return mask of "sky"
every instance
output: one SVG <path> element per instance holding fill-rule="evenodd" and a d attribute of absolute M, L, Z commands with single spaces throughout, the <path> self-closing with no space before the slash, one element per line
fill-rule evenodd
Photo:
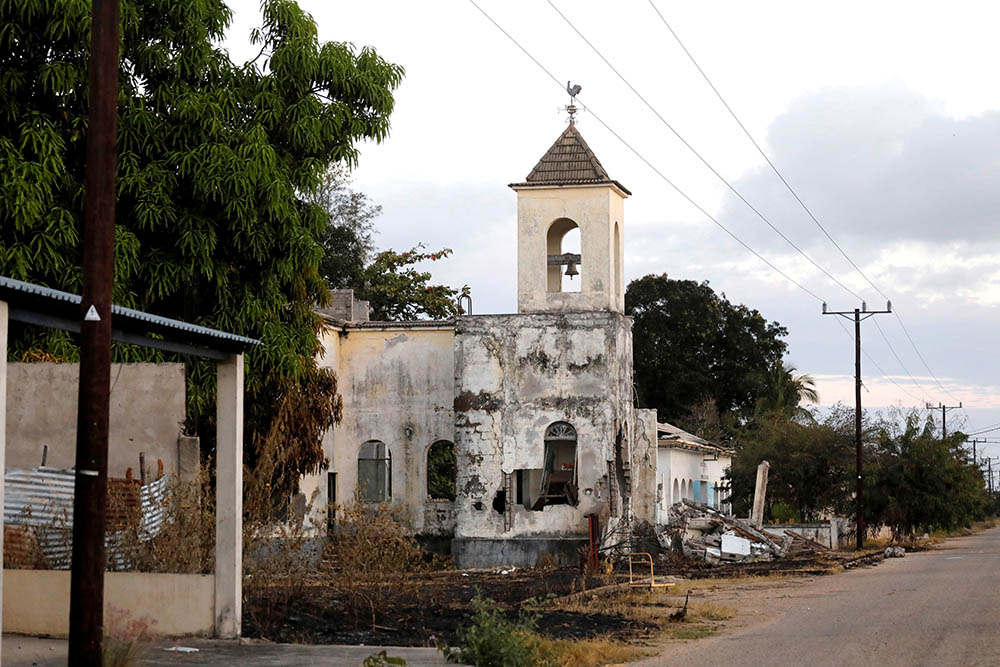
<path fill-rule="evenodd" d="M 1000 90 L 995 84 L 1000 42 L 995 36 L 1000 4 L 895 2 L 717 2 L 518 0 L 475 1 L 553 75 L 555 82 L 468 0 L 339 2 L 298 0 L 316 20 L 320 39 L 369 46 L 407 71 L 397 92 L 390 136 L 380 144 L 364 143 L 353 185 L 383 207 L 376 240 L 379 248 L 452 247 L 454 256 L 431 267 L 438 281 L 471 287 L 476 314 L 516 311 L 516 195 L 506 185 L 522 180 L 565 127 L 566 80 L 580 84 L 578 128 L 609 173 L 634 193 L 626 202 L 625 269 L 628 281 L 651 273 L 701 281 L 788 328 L 788 362 L 816 379 L 822 405 L 854 402 L 852 323 L 820 314 L 823 300 L 834 310 L 852 310 L 864 299 L 870 309 L 883 309 L 890 296 L 895 314 L 875 316 L 862 324 L 864 405 L 871 408 L 963 404 L 948 414 L 948 428 L 973 431 L 1000 424 L 1000 382 L 995 340 L 1000 321 Z M 656 6 L 755 140 L 832 237 L 881 294 L 846 259 L 793 198 L 709 87 L 654 10 Z M 257 55 L 247 36 L 260 19 L 257 0 L 232 0 L 233 23 L 225 46 L 237 61 Z M 668 128 L 668 124 L 771 223 L 840 284 L 819 270 L 766 225 Z M 806 291 L 795 286 L 742 247 L 663 180 L 663 176 Z M 648 107 L 557 12 L 553 4 L 648 103 Z M 986 455 L 1000 456 L 1000 445 L 986 445 Z"/>

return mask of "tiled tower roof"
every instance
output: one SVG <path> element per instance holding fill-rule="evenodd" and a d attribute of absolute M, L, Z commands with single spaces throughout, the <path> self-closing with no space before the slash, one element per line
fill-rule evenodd
<path fill-rule="evenodd" d="M 618 182 L 610 178 L 608 174 L 576 128 L 575 124 L 571 122 L 556 141 L 542 157 L 529 174 L 525 182 L 512 184 L 511 187 L 539 186 L 554 185 L 558 186 L 598 184 L 613 184 L 627 195 L 632 194 Z"/>

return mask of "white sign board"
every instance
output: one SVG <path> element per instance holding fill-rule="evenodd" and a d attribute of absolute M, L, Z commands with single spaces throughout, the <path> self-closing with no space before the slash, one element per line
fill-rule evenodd
<path fill-rule="evenodd" d="M 750 540 L 745 539 L 732 533 L 723 533 L 721 541 L 721 552 L 724 554 L 730 554 L 744 556 L 750 555 L 751 551 L 751 544 Z"/>

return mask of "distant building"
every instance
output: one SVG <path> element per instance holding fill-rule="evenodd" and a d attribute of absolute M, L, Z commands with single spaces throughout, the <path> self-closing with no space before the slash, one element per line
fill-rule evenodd
<path fill-rule="evenodd" d="M 658 432 L 657 465 L 657 523 L 665 523 L 667 508 L 683 499 L 703 503 L 728 513 L 730 512 L 728 482 L 723 478 L 732 460 L 732 450 L 712 443 L 668 423 L 657 424 Z"/>

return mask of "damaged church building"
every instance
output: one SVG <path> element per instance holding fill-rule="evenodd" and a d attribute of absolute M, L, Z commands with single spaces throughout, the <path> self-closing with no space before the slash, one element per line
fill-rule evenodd
<path fill-rule="evenodd" d="M 329 470 L 303 480 L 302 491 L 324 503 L 345 504 L 358 495 L 367 502 L 392 502 L 420 538 L 448 545 L 458 567 L 506 565 L 531 566 L 544 556 L 561 563 L 577 563 L 594 527 L 604 538 L 622 542 L 638 522 L 654 523 L 663 497 L 657 479 L 658 431 L 655 411 L 635 407 L 632 360 L 632 319 L 625 314 L 624 251 L 624 203 L 630 192 L 606 172 L 572 121 L 522 182 L 511 184 L 517 198 L 517 314 L 463 314 L 453 319 L 400 322 L 369 322 L 367 304 L 355 300 L 350 289 L 336 292 L 334 305 L 321 311 L 326 321 L 320 364 L 336 372 L 343 401 L 343 419 L 323 439 Z"/>

